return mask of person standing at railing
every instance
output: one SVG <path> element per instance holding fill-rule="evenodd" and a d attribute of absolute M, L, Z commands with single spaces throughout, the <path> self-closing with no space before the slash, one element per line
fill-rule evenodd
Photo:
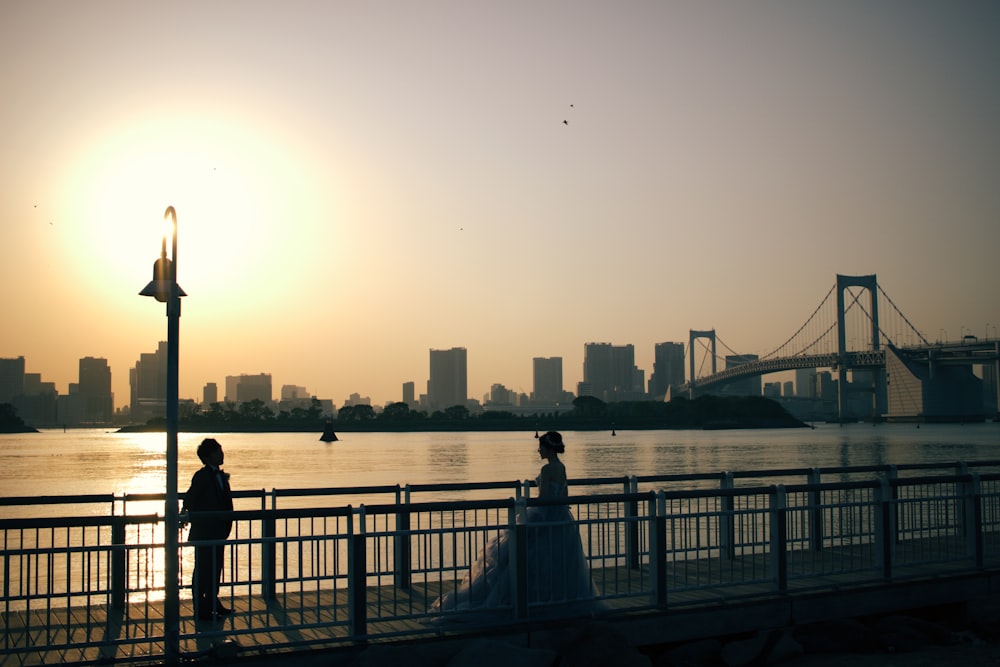
<path fill-rule="evenodd" d="M 584 554 L 579 530 L 567 504 L 546 504 L 529 506 L 526 519 L 526 578 L 529 614 L 533 616 L 577 615 L 592 613 L 600 608 L 597 595 Z M 513 600 L 510 591 L 510 533 L 509 529 L 487 544 L 467 575 L 455 589 L 444 594 L 430 608 L 431 613 L 458 611 L 487 610 L 509 606 Z M 551 430 L 538 439 L 538 454 L 545 462 L 536 480 L 540 499 L 560 499 L 568 496 L 566 469 L 558 455 L 566 450 L 561 434 Z M 467 620 L 465 616 L 455 615 L 454 620 Z"/>
<path fill-rule="evenodd" d="M 233 511 L 233 502 L 228 473 L 223 472 L 224 454 L 221 444 L 213 438 L 205 438 L 199 446 L 197 453 L 204 466 L 195 473 L 185 497 L 182 512 L 191 526 L 187 540 L 195 543 L 194 569 L 192 583 L 195 611 L 198 619 L 210 621 L 221 615 L 228 615 L 232 611 L 219 601 L 218 594 L 224 559 L 224 546 L 221 542 L 229 537 L 232 526 L 231 519 L 199 517 L 197 513 L 207 511 Z M 201 540 L 209 544 L 197 544 Z"/>

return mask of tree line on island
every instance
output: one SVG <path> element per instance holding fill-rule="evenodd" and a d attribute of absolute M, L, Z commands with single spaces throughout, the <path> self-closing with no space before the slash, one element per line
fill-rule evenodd
<path fill-rule="evenodd" d="M 321 431 L 332 426 L 335 431 L 421 431 L 532 430 L 544 425 L 545 429 L 570 430 L 654 429 L 669 428 L 761 428 L 806 426 L 775 401 L 762 397 L 732 397 L 702 396 L 694 399 L 676 398 L 670 402 L 648 401 L 605 402 L 592 396 L 582 396 L 575 399 L 571 410 L 559 412 L 542 410 L 531 414 L 515 414 L 511 411 L 491 410 L 475 413 L 460 405 L 430 412 L 413 409 L 404 402 L 390 403 L 379 413 L 370 405 L 350 405 L 340 408 L 335 419 L 324 418 L 320 402 L 314 398 L 310 407 L 275 412 L 262 400 L 252 400 L 239 404 L 213 403 L 206 409 L 195 408 L 179 416 L 179 429 L 190 432 L 265 431 Z M 143 425 L 126 427 L 122 430 L 162 430 L 165 424 L 164 418 L 155 418 Z"/>

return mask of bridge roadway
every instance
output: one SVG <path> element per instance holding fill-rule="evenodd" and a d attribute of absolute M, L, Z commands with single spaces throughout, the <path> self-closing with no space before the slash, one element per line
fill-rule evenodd
<path fill-rule="evenodd" d="M 657 605 L 645 596 L 610 599 L 598 617 L 613 625 L 636 647 L 724 636 L 836 619 L 859 617 L 976 600 L 1000 591 L 1000 557 L 972 567 L 955 566 L 964 556 L 936 537 L 898 543 L 896 552 L 939 553 L 943 560 L 896 568 L 891 578 L 880 580 L 863 573 L 811 574 L 834 571 L 834 561 L 869 559 L 871 549 L 863 545 L 826 549 L 800 569 L 790 561 L 786 590 L 775 592 L 773 582 L 743 583 L 746 571 L 768 571 L 763 555 L 672 561 L 667 574 L 668 591 L 666 605 Z M 425 614 L 429 602 L 439 597 L 439 585 L 416 582 L 409 590 L 392 586 L 368 587 L 367 608 L 369 618 L 385 617 L 388 607 L 397 620 L 368 622 L 368 635 L 376 640 L 350 636 L 348 621 L 349 590 L 283 594 L 280 603 L 256 596 L 227 598 L 235 612 L 218 623 L 196 622 L 189 601 L 181 604 L 181 659 L 196 659 L 227 641 L 238 643 L 241 658 L 258 657 L 267 661 L 306 656 L 305 647 L 325 665 L 351 664 L 359 651 L 373 643 L 454 642 L 487 636 L 521 647 L 557 648 L 591 619 L 587 618 L 524 621 L 488 626 L 430 623 Z M 0 654 L 0 667 L 29 664 L 127 662 L 150 665 L 163 661 L 162 644 L 148 639 L 162 636 L 163 607 L 160 602 L 141 602 L 114 611 L 103 605 L 59 609 L 53 606 L 3 614 L 5 639 Z M 645 569 L 617 568 L 593 571 L 599 589 L 639 593 L 648 588 L 651 573 Z M 66 648 L 69 644 L 98 632 L 107 642 L 85 648 Z M 719 578 L 719 590 L 692 587 L 707 571 Z M 829 567 L 816 563 L 816 557 L 829 562 Z"/>
<path fill-rule="evenodd" d="M 695 391 L 717 388 L 742 379 L 798 369 L 819 368 L 838 369 L 842 362 L 837 352 L 809 355 L 804 354 L 786 357 L 776 357 L 752 361 L 698 378 L 694 384 Z M 931 359 L 938 365 L 969 365 L 996 362 L 1000 357 L 1000 343 L 996 339 L 971 342 L 951 342 L 896 348 L 914 361 L 926 363 Z M 844 352 L 843 365 L 850 369 L 885 368 L 885 349 Z M 675 390 L 683 394 L 689 393 L 692 387 L 690 381 Z"/>

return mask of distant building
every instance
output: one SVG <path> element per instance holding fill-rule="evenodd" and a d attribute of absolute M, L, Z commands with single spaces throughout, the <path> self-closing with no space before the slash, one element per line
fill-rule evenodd
<path fill-rule="evenodd" d="M 584 360 L 584 376 L 581 388 L 586 387 L 591 393 L 583 394 L 578 391 L 578 395 L 590 395 L 607 402 L 645 399 L 644 383 L 644 373 L 636 368 L 634 361 L 634 346 L 630 344 L 619 346 L 615 346 L 609 343 L 586 343 L 585 347 Z"/>
<path fill-rule="evenodd" d="M 781 382 L 768 382 L 763 384 L 763 396 L 772 399 L 779 399 L 781 396 Z"/>
<path fill-rule="evenodd" d="M 0 403 L 11 403 L 15 396 L 24 395 L 25 358 L 21 356 L 16 358 L 0 358 Z"/>
<path fill-rule="evenodd" d="M 516 403 L 516 393 L 507 388 L 501 384 L 496 383 L 491 386 L 490 394 L 488 394 L 484 403 L 488 408 L 507 407 L 513 407 Z"/>
<path fill-rule="evenodd" d="M 213 382 L 208 382 L 203 389 L 203 406 L 207 407 L 218 402 L 218 385 Z"/>
<path fill-rule="evenodd" d="M 304 386 L 290 385 L 282 385 L 280 392 L 281 401 L 305 399 L 307 400 L 311 399 L 311 395 Z"/>
<path fill-rule="evenodd" d="M 353 393 L 345 400 L 344 405 L 346 407 L 351 406 L 362 405 L 366 405 L 371 406 L 371 397 L 364 397 L 357 393 Z"/>
<path fill-rule="evenodd" d="M 793 381 L 787 381 L 783 383 L 783 389 L 782 393 L 783 397 L 790 398 L 795 397 L 795 385 Z"/>
<path fill-rule="evenodd" d="M 816 384 L 815 379 L 817 371 L 811 368 L 795 369 L 795 384 L 796 396 L 802 398 L 816 398 L 820 397 L 816 393 Z"/>
<path fill-rule="evenodd" d="M 142 353 L 129 375 L 130 389 L 130 412 L 133 422 L 144 423 L 153 417 L 165 417 L 166 407 L 167 342 L 160 340 L 156 353 Z"/>
<path fill-rule="evenodd" d="M 531 400 L 538 404 L 556 404 L 562 402 L 564 398 L 562 364 L 562 357 L 541 358 L 536 356 L 533 360 L 533 390 L 531 396 Z"/>
<path fill-rule="evenodd" d="M 584 350 L 583 384 L 587 387 L 588 395 L 607 401 L 614 392 L 615 368 L 613 346 L 609 343 L 585 343 Z"/>
<path fill-rule="evenodd" d="M 428 400 L 433 410 L 443 410 L 456 405 L 466 406 L 468 402 L 467 375 L 467 348 L 453 348 L 446 350 L 430 350 L 430 371 L 428 385 Z"/>
<path fill-rule="evenodd" d="M 79 373 L 78 392 L 82 397 L 84 406 L 83 423 L 106 424 L 111 423 L 114 412 L 111 371 L 106 359 L 102 358 L 86 357 L 79 360 Z"/>
<path fill-rule="evenodd" d="M 826 400 L 837 400 L 837 383 L 830 372 L 826 371 L 813 373 L 812 380 L 812 384 L 810 397 Z"/>
<path fill-rule="evenodd" d="M 654 360 L 653 369 L 649 382 L 649 394 L 655 401 L 663 398 L 671 386 L 679 387 L 685 383 L 685 371 L 684 344 L 675 342 L 664 342 L 655 344 L 654 349 Z"/>
<path fill-rule="evenodd" d="M 290 385 L 282 385 L 280 392 L 280 399 L 277 405 L 278 412 L 286 412 L 294 414 L 294 410 L 309 410 L 313 404 L 313 397 L 308 390 L 304 386 Z"/>
<path fill-rule="evenodd" d="M 239 404 L 255 400 L 259 400 L 269 405 L 273 402 L 272 378 L 270 374 L 262 373 L 256 375 L 244 374 L 237 376 L 226 376 L 227 393 L 226 401 Z"/>
<path fill-rule="evenodd" d="M 402 384 L 402 402 L 412 409 L 415 409 L 417 406 L 415 394 L 415 383 L 412 381 L 407 381 Z"/>
<path fill-rule="evenodd" d="M 25 357 L 0 360 L 0 402 L 12 404 L 19 417 L 27 424 L 35 427 L 54 426 L 58 425 L 58 396 L 54 383 L 42 381 L 40 373 L 25 373 Z"/>

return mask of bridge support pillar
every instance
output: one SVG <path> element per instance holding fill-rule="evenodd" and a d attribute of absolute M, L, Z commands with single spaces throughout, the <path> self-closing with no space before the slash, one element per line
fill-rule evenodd
<path fill-rule="evenodd" d="M 844 293 L 849 287 L 859 287 L 868 291 L 869 300 L 867 313 L 870 325 L 870 350 L 874 352 L 881 349 L 878 313 L 877 278 L 875 274 L 864 276 L 848 276 L 837 274 L 837 283 L 838 373 L 838 418 L 842 422 L 851 415 L 848 399 L 851 389 L 847 382 L 848 358 L 846 311 Z M 872 399 L 871 406 L 873 419 L 877 420 L 884 417 L 887 411 L 887 394 L 884 368 L 872 369 Z"/>
<path fill-rule="evenodd" d="M 689 398 L 693 399 L 695 395 L 696 377 L 694 343 L 697 339 L 706 338 L 710 340 L 712 363 L 711 371 L 713 375 L 717 372 L 717 358 L 716 333 L 713 328 L 712 330 L 689 330 L 689 343 L 688 347 L 689 357 L 689 381 L 690 393 Z"/>

